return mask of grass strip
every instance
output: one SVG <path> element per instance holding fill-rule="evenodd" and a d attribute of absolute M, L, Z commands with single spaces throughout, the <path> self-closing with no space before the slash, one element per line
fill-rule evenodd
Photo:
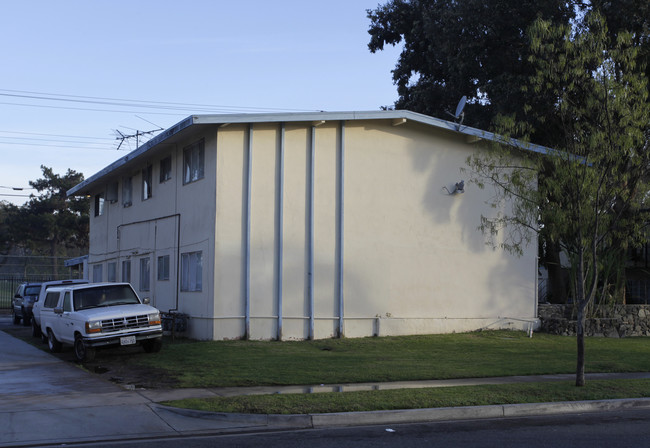
<path fill-rule="evenodd" d="M 275 341 L 219 341 L 166 344 L 158 355 L 136 357 L 132 362 L 163 370 L 178 380 L 179 387 L 198 387 L 351 383 L 393 381 L 574 373 L 576 361 L 576 338 L 539 334 L 530 339 L 524 332 L 502 331 L 484 331 L 460 334 L 281 342 Z M 586 338 L 586 371 L 590 373 L 603 372 L 631 372 L 650 371 L 650 345 L 647 337 L 618 339 Z"/>
<path fill-rule="evenodd" d="M 201 399 L 187 399 L 162 403 L 169 406 L 213 412 L 263 414 L 299 414 L 411 409 L 531 403 L 650 397 L 650 380 L 594 380 L 588 382 L 586 386 L 579 388 L 572 382 L 556 382 L 452 387 L 333 393 L 255 395 Z"/>

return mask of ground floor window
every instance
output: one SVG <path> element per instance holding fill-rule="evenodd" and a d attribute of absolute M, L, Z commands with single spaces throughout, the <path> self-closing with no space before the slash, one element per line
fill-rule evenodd
<path fill-rule="evenodd" d="M 202 251 L 186 253 L 181 254 L 181 291 L 202 291 Z"/>
<path fill-rule="evenodd" d="M 123 261 L 122 262 L 122 282 L 130 283 L 131 281 L 131 261 L 129 260 L 125 260 Z"/>
<path fill-rule="evenodd" d="M 107 281 L 110 282 L 115 282 L 117 281 L 116 274 L 116 262 L 109 262 L 107 265 Z"/>
<path fill-rule="evenodd" d="M 139 287 L 140 291 L 150 291 L 150 262 L 148 257 L 140 259 L 140 278 Z"/>
<path fill-rule="evenodd" d="M 98 264 L 93 266 L 93 282 L 101 282 L 104 280 L 102 279 L 103 273 L 103 266 L 100 264 Z"/>
<path fill-rule="evenodd" d="M 169 280 L 170 262 L 170 255 L 165 255 L 163 256 L 159 256 L 158 258 L 157 275 L 157 279 L 160 281 Z"/>

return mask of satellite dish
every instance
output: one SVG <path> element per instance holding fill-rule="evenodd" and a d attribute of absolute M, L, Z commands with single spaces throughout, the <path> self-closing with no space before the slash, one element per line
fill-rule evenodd
<path fill-rule="evenodd" d="M 467 97 L 463 95 L 458 104 L 454 115 L 456 119 L 458 119 L 462 113 L 466 103 L 467 99 Z"/>

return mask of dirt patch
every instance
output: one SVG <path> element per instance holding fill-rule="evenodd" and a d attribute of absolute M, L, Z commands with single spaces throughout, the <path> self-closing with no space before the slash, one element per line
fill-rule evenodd
<path fill-rule="evenodd" d="M 71 347 L 64 346 L 62 353 L 51 353 L 51 355 L 67 362 L 74 363 L 94 375 L 122 386 L 128 389 L 166 389 L 178 387 L 178 381 L 165 371 L 149 367 L 137 362 L 140 357 L 155 356 L 157 354 L 147 354 L 140 346 L 119 348 L 111 348 L 98 350 L 94 361 L 80 364 L 76 361 Z M 41 342 L 40 338 L 32 337 L 31 328 L 19 325 L 0 326 L 0 330 L 9 334 L 49 353 L 48 345 Z"/>

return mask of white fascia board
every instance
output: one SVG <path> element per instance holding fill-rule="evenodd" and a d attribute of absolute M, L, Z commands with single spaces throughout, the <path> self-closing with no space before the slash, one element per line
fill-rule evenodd
<path fill-rule="evenodd" d="M 336 121 L 375 120 L 381 119 L 388 120 L 394 120 L 405 119 L 462 134 L 478 139 L 490 140 L 521 149 L 538 153 L 545 154 L 549 153 L 549 148 L 515 139 L 507 139 L 490 132 L 466 126 L 429 116 L 405 110 L 382 110 L 376 111 L 328 112 L 286 113 L 258 114 L 232 114 L 198 115 L 193 116 L 193 124 L 212 124 L 225 125 L 241 123 L 307 122 Z"/>
<path fill-rule="evenodd" d="M 122 166 L 141 156 L 153 148 L 187 128 L 197 125 L 213 125 L 226 126 L 232 124 L 299 122 L 313 122 L 373 120 L 409 120 L 445 130 L 466 135 L 474 138 L 494 141 L 528 151 L 544 154 L 548 154 L 549 148 L 513 139 L 508 139 L 489 132 L 421 114 L 405 110 L 379 110 L 377 111 L 319 112 L 295 113 L 228 114 L 194 115 L 188 117 L 150 140 L 138 148 L 67 191 L 67 195 L 86 194 L 92 185 Z"/>

